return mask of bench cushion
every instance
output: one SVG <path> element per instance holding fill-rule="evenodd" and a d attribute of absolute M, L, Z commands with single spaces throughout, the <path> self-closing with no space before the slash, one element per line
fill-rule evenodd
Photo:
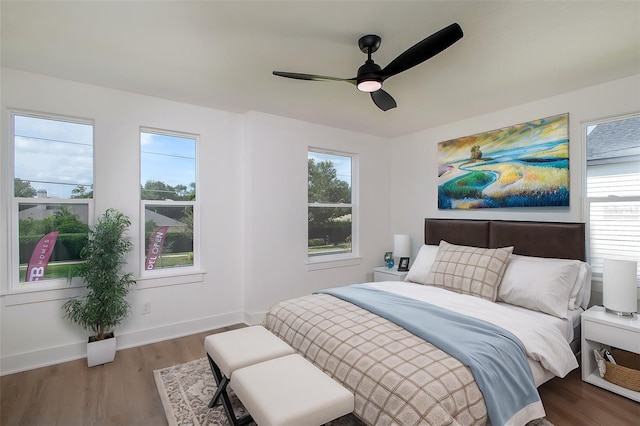
<path fill-rule="evenodd" d="M 238 369 L 264 361 L 294 353 L 293 349 L 286 343 L 262 326 L 252 326 L 210 335 L 205 338 L 204 345 L 206 351 L 227 378 L 231 378 L 231 374 Z"/>
<path fill-rule="evenodd" d="M 259 426 L 287 426 L 320 425 L 352 412 L 354 408 L 354 397 L 352 393 L 301 356 L 294 354 L 253 365 L 234 371 L 231 381 L 231 387 Z"/>

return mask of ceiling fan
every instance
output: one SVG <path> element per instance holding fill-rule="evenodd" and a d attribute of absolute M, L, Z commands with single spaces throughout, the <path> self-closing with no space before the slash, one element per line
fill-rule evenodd
<path fill-rule="evenodd" d="M 409 69 L 436 55 L 449 47 L 463 37 L 462 29 L 457 23 L 453 23 L 424 39 L 405 51 L 388 64 L 384 69 L 372 61 L 372 54 L 378 50 L 382 39 L 376 35 L 366 35 L 360 38 L 358 44 L 361 51 L 367 54 L 368 58 L 365 63 L 358 70 L 357 76 L 352 78 L 342 78 L 309 74 L 273 71 L 273 75 L 294 79 L 314 81 L 334 81 L 345 82 L 356 85 L 359 90 L 365 92 L 370 92 L 372 100 L 381 110 L 386 111 L 397 106 L 396 102 L 392 96 L 382 89 L 383 81 L 393 76 Z"/>

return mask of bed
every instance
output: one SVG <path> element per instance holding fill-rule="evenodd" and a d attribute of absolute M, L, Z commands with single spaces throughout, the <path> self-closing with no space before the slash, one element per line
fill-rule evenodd
<path fill-rule="evenodd" d="M 332 289 L 279 303 L 269 310 L 262 324 L 355 394 L 354 415 L 368 425 L 477 425 L 494 424 L 523 425 L 545 414 L 535 388 L 553 377 L 562 377 L 578 366 L 572 346 L 579 337 L 579 316 L 588 303 L 590 291 L 590 268 L 585 262 L 585 229 L 582 223 L 436 219 L 425 219 L 425 243 L 418 253 L 405 282 L 364 283 Z"/>

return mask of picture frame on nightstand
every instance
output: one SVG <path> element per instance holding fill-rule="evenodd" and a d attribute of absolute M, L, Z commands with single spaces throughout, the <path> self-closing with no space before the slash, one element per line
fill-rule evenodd
<path fill-rule="evenodd" d="M 399 271 L 405 271 L 403 272 L 409 271 L 409 264 L 410 258 L 408 257 L 401 257 L 399 261 L 398 270 Z"/>

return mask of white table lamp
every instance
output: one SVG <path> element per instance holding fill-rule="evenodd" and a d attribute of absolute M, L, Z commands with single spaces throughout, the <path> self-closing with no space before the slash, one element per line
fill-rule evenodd
<path fill-rule="evenodd" d="M 633 316 L 637 311 L 637 261 L 622 260 L 604 259 L 603 274 L 603 304 L 607 312 L 620 316 Z"/>
<path fill-rule="evenodd" d="M 402 234 L 394 234 L 394 249 L 393 253 L 394 257 L 398 258 L 405 257 L 410 257 L 411 249 L 411 239 L 410 235 Z"/>

